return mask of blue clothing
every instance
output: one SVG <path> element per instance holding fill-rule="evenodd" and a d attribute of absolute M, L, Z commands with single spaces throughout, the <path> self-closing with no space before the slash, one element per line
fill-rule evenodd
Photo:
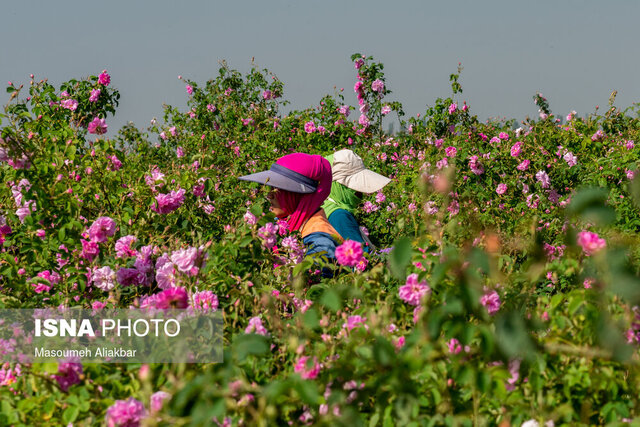
<path fill-rule="evenodd" d="M 307 248 L 306 255 L 310 255 L 315 253 L 326 252 L 325 256 L 331 261 L 335 258 L 335 251 L 337 244 L 333 238 L 328 233 L 322 232 L 313 232 L 303 238 L 303 242 Z"/>
<path fill-rule="evenodd" d="M 335 250 L 338 245 L 336 241 L 332 238 L 330 234 L 323 232 L 313 232 L 303 238 L 303 242 L 307 248 L 306 255 L 310 255 L 318 253 L 326 252 L 320 256 L 327 258 L 328 262 L 332 263 L 335 262 Z M 322 277 L 332 277 L 333 275 L 332 270 L 326 267 L 322 269 Z"/>
<path fill-rule="evenodd" d="M 360 227 L 352 213 L 344 209 L 336 209 L 328 218 L 329 222 L 333 228 L 335 228 L 343 239 L 348 240 L 356 241 L 361 243 L 364 251 L 368 253 L 369 249 L 361 234 Z"/>

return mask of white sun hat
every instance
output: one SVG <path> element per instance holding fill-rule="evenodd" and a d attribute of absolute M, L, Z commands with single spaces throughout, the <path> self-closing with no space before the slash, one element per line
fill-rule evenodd
<path fill-rule="evenodd" d="M 376 192 L 381 189 L 391 181 L 390 179 L 366 168 L 362 158 L 349 149 L 344 149 L 333 153 L 332 169 L 333 181 L 340 183 L 353 190 L 368 194 Z"/>

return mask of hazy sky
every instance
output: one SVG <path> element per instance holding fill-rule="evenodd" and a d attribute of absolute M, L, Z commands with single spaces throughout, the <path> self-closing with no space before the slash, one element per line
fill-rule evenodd
<path fill-rule="evenodd" d="M 219 60 L 225 59 L 232 68 L 248 71 L 252 56 L 260 67 L 270 69 L 285 83 L 285 97 L 296 110 L 316 105 L 322 96 L 342 86 L 352 106 L 357 104 L 352 90 L 356 75 L 349 57 L 355 51 L 372 56 L 384 63 L 388 88 L 393 91 L 388 100 L 402 102 L 407 115 L 420 113 L 438 97 L 450 95 L 448 77 L 461 61 L 464 68 L 460 81 L 464 91 L 459 100 L 465 100 L 480 119 L 499 116 L 520 119 L 538 114 L 531 97 L 539 90 L 548 98 L 552 111 L 564 115 L 574 108 L 580 116 L 592 112 L 597 104 L 604 108 L 613 89 L 618 91 L 617 106 L 626 107 L 640 101 L 639 2 L 635 0 L 577 0 L 481 1 L 477 0 L 431 1 L 270 0 L 182 1 L 169 0 L 51 1 L 21 0 L 3 3 L 0 30 L 0 82 L 28 83 L 30 72 L 38 78 L 48 77 L 53 84 L 108 70 L 121 94 L 119 111 L 108 122 L 110 136 L 128 120 L 145 129 L 152 117 L 162 118 L 162 103 L 185 107 L 187 96 L 178 74 L 202 83 L 217 74 Z M 2 89 L 0 99 L 5 104 L 9 96 Z"/>

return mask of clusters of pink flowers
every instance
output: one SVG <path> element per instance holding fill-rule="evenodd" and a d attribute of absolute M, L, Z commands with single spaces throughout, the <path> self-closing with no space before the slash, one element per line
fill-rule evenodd
<path fill-rule="evenodd" d="M 312 133 L 316 131 L 316 127 L 314 122 L 313 121 L 309 121 L 305 123 L 304 128 L 305 132 L 308 133 Z"/>
<path fill-rule="evenodd" d="M 102 135 L 103 134 L 107 132 L 107 125 L 105 119 L 97 117 L 96 117 L 89 123 L 88 128 L 88 132 L 92 134 Z"/>
<path fill-rule="evenodd" d="M 109 74 L 108 75 L 107 70 L 103 70 L 101 74 L 99 75 L 98 79 L 98 83 L 104 86 L 108 86 L 110 84 L 111 78 Z"/>
<path fill-rule="evenodd" d="M 64 363 L 60 363 L 58 366 L 58 370 L 57 374 L 51 376 L 58 384 L 60 388 L 63 392 L 67 392 L 70 386 L 81 383 L 80 375 L 81 376 L 83 372 L 83 367 L 81 363 L 69 362 Z"/>
<path fill-rule="evenodd" d="M 258 230 L 258 236 L 263 240 L 263 244 L 268 250 L 274 247 L 277 241 L 278 226 L 270 222 L 261 227 Z"/>
<path fill-rule="evenodd" d="M 71 111 L 75 111 L 77 109 L 78 105 L 78 101 L 74 99 L 65 99 L 60 102 L 61 107 L 67 109 Z"/>
<path fill-rule="evenodd" d="M 100 268 L 96 268 L 92 271 L 91 278 L 93 285 L 100 289 L 104 291 L 109 291 L 115 287 L 116 279 L 116 274 L 109 266 L 105 266 Z"/>
<path fill-rule="evenodd" d="M 164 402 L 171 399 L 172 395 L 169 393 L 163 391 L 159 391 L 152 394 L 150 398 L 150 408 L 152 412 L 158 412 L 163 408 Z"/>
<path fill-rule="evenodd" d="M 570 168 L 576 165 L 577 163 L 577 159 L 575 155 L 569 151 L 564 154 L 563 158 L 566 162 L 567 164 Z"/>
<path fill-rule="evenodd" d="M 479 159 L 477 155 L 474 155 L 469 158 L 469 167 L 474 174 L 477 175 L 481 175 L 484 173 L 484 169 L 483 165 L 479 162 Z"/>
<path fill-rule="evenodd" d="M 540 182 L 541 186 L 544 188 L 549 188 L 551 183 L 548 174 L 544 171 L 538 171 L 535 176 L 537 181 Z"/>
<path fill-rule="evenodd" d="M 602 130 L 598 130 L 591 136 L 591 140 L 595 142 L 603 140 L 605 137 L 605 135 L 603 131 Z"/>
<path fill-rule="evenodd" d="M 577 244 L 581 246 L 584 252 L 588 256 L 593 255 L 606 247 L 606 240 L 599 237 L 597 233 L 592 232 L 588 231 L 582 231 L 578 233 L 577 240 Z"/>
<path fill-rule="evenodd" d="M 99 89 L 92 89 L 91 92 L 89 99 L 90 102 L 97 102 L 99 97 L 101 93 L 101 90 Z"/>
<path fill-rule="evenodd" d="M 169 309 L 186 309 L 189 305 L 189 297 L 187 291 L 182 287 L 171 287 L 153 295 L 147 297 L 142 300 L 140 306 L 142 308 Z"/>
<path fill-rule="evenodd" d="M 18 377 L 22 376 L 21 365 L 17 363 L 12 369 L 11 365 L 6 361 L 0 368 L 0 386 L 9 386 L 17 381 Z M 7 345 L 8 342 L 0 339 L 3 345 Z"/>
<path fill-rule="evenodd" d="M 304 379 L 316 379 L 321 369 L 321 366 L 318 362 L 317 357 L 314 357 L 312 365 L 309 368 L 308 363 L 310 356 L 300 356 L 296 362 L 294 368 L 294 372 L 298 373 Z"/>
<path fill-rule="evenodd" d="M 180 207 L 184 203 L 185 195 L 185 190 L 181 188 L 177 191 L 172 191 L 167 194 L 160 193 L 155 197 L 156 201 L 152 206 L 151 209 L 158 213 L 162 214 L 166 214 L 174 211 Z"/>
<path fill-rule="evenodd" d="M 355 267 L 362 260 L 363 256 L 362 244 L 359 242 L 351 240 L 346 240 L 345 242 L 336 248 L 335 253 L 336 258 L 339 264 L 351 267 Z"/>
<path fill-rule="evenodd" d="M 457 109 L 457 104 L 455 103 L 451 103 L 448 108 L 448 112 L 450 115 L 454 113 Z"/>
<path fill-rule="evenodd" d="M 259 317 L 252 317 L 249 321 L 247 328 L 245 329 L 245 333 L 250 334 L 248 333 L 253 333 L 265 336 L 268 336 L 269 334 L 265 327 L 263 326 L 262 321 Z"/>
<path fill-rule="evenodd" d="M 88 231 L 89 237 L 92 242 L 102 243 L 106 242 L 108 238 L 114 235 L 116 231 L 116 224 L 114 220 L 109 217 L 104 216 L 96 219 L 89 228 Z"/>
<path fill-rule="evenodd" d="M 338 108 L 338 112 L 346 117 L 348 117 L 350 113 L 350 107 L 346 105 L 343 105 Z"/>
<path fill-rule="evenodd" d="M 456 147 L 450 146 L 445 149 L 445 155 L 452 158 L 453 157 L 455 157 L 457 153 L 457 151 Z"/>
<path fill-rule="evenodd" d="M 282 246 L 287 252 L 289 256 L 290 261 L 295 264 L 299 264 L 303 260 L 305 253 L 305 249 L 304 245 L 300 243 L 298 239 L 294 236 L 286 236 L 282 241 Z"/>
<path fill-rule="evenodd" d="M 631 344 L 634 343 L 640 343 L 640 307 L 634 306 L 632 310 L 634 314 L 634 318 L 629 329 L 628 329 L 626 333 L 627 343 Z"/>
<path fill-rule="evenodd" d="M 428 285 L 427 281 L 425 280 L 418 282 L 418 273 L 413 273 L 407 277 L 405 285 L 401 286 L 398 291 L 399 298 L 411 305 L 416 306 L 420 305 L 422 298 L 431 293 L 431 289 Z"/>
<path fill-rule="evenodd" d="M 198 261 L 203 257 L 203 250 L 193 247 L 189 247 L 189 248 L 177 250 L 172 253 L 170 257 L 171 262 L 177 267 L 178 271 L 195 277 L 199 272 Z"/>
<path fill-rule="evenodd" d="M 144 418 L 146 418 L 148 414 L 143 403 L 132 397 L 127 400 L 117 400 L 112 406 L 108 408 L 105 417 L 107 427 L 135 427 L 140 425 Z"/>
<path fill-rule="evenodd" d="M 207 313 L 208 312 L 215 311 L 218 309 L 219 303 L 218 297 L 211 290 L 207 290 L 197 292 L 192 295 L 192 302 L 191 306 L 195 309 L 199 311 Z"/>
<path fill-rule="evenodd" d="M 496 189 L 496 193 L 499 195 L 503 195 L 507 190 L 507 185 L 503 183 L 501 183 L 497 185 Z"/>
<path fill-rule="evenodd" d="M 249 225 L 254 225 L 257 223 L 257 219 L 255 215 L 254 215 L 249 211 L 247 211 L 243 217 L 244 221 Z"/>
<path fill-rule="evenodd" d="M 546 255 L 549 259 L 549 260 L 553 260 L 561 258 L 564 254 L 564 250 L 567 249 L 565 245 L 554 246 L 547 243 L 544 243 L 543 247 Z"/>
<path fill-rule="evenodd" d="M 501 303 L 500 297 L 496 291 L 489 291 L 483 295 L 480 299 L 480 303 L 485 307 L 490 315 L 492 315 L 499 311 Z"/>
<path fill-rule="evenodd" d="M 134 249 L 132 247 L 138 239 L 132 235 L 128 235 L 122 237 L 116 241 L 115 247 L 116 253 L 116 258 L 125 258 L 137 255 L 137 251 Z"/>
<path fill-rule="evenodd" d="M 349 331 L 353 330 L 355 328 L 359 327 L 363 327 L 368 330 L 368 325 L 366 325 L 367 318 L 359 315 L 354 315 L 352 316 L 347 317 L 347 322 L 342 325 L 342 327 Z"/>
<path fill-rule="evenodd" d="M 384 89 L 384 83 L 382 80 L 378 79 L 377 79 L 373 81 L 371 85 L 373 91 L 381 93 Z"/>
<path fill-rule="evenodd" d="M 518 157 L 522 152 L 522 148 L 523 142 L 519 141 L 518 141 L 511 147 L 510 154 L 513 157 Z"/>
<path fill-rule="evenodd" d="M 6 236 L 12 233 L 12 229 L 11 228 L 6 222 L 6 217 L 2 215 L 0 215 L 0 245 L 4 244 L 5 239 L 5 235 Z"/>

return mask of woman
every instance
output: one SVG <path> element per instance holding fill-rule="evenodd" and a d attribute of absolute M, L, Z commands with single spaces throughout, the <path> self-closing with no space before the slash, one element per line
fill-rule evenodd
<path fill-rule="evenodd" d="M 304 243 L 307 249 L 306 254 L 320 254 L 324 252 L 329 261 L 333 261 L 335 257 L 335 249 L 341 240 L 339 234 L 330 224 L 321 206 L 331 192 L 332 180 L 331 165 L 326 159 L 319 155 L 313 155 L 302 153 L 293 153 L 282 157 L 273 164 L 269 170 L 240 177 L 239 179 L 263 184 L 273 187 L 267 197 L 271 204 L 270 210 L 279 218 L 285 218 L 291 231 L 300 230 Z"/>
<path fill-rule="evenodd" d="M 324 203 L 323 208 L 326 213 L 329 222 L 338 232 L 342 238 L 357 241 L 363 244 L 363 249 L 368 252 L 372 245 L 368 238 L 361 231 L 358 223 L 355 218 L 354 213 L 361 200 L 362 193 L 370 194 L 379 191 L 392 180 L 365 168 L 362 158 L 349 149 L 345 149 L 336 152 L 332 155 L 328 156 L 327 160 L 331 163 L 333 183 L 331 189 L 330 195 Z"/>

